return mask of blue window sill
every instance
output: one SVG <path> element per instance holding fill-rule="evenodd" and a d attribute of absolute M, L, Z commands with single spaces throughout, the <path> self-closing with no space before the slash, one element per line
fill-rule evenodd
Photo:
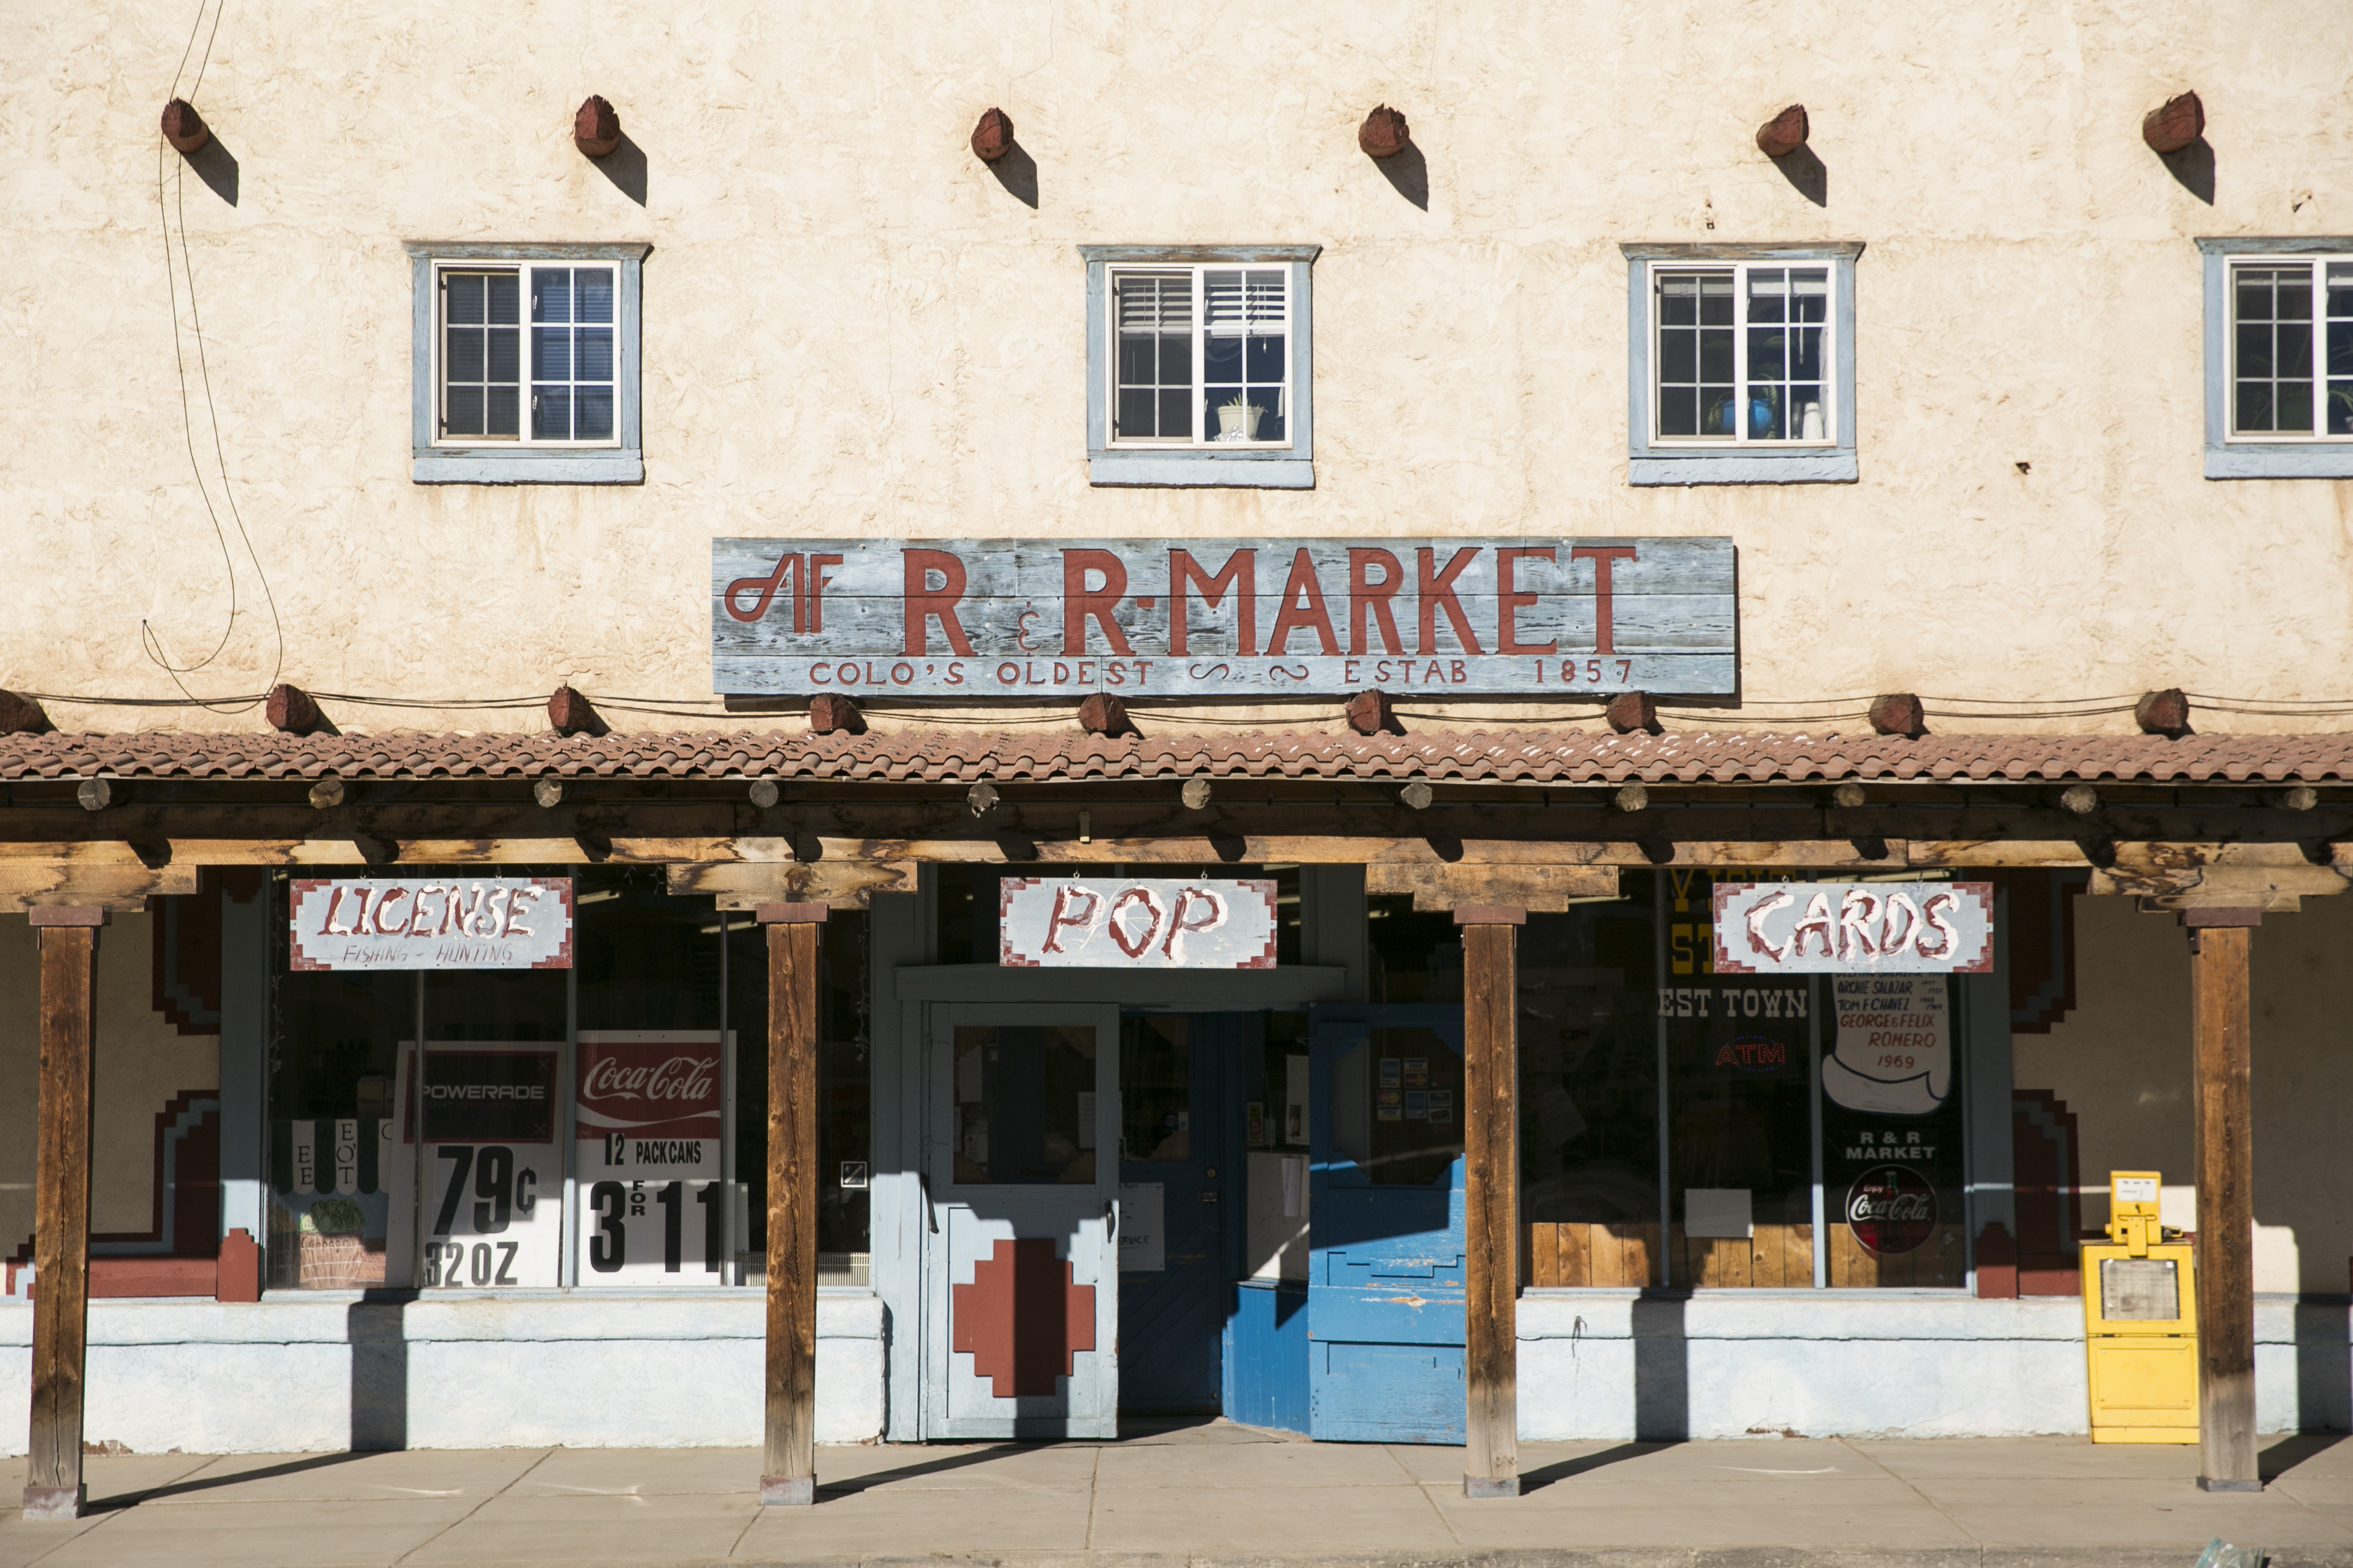
<path fill-rule="evenodd" d="M 2206 447 L 2204 477 L 2209 479 L 2319 478 L 2331 479 L 2353 478 L 2353 445 L 2264 445 L 2242 444 Z"/>
<path fill-rule="evenodd" d="M 1856 454 L 1852 450 L 1775 454 L 1694 453 L 1672 456 L 1657 455 L 1630 457 L 1627 482 L 1636 486 L 1677 486 L 1717 484 L 1852 483 L 1859 478 Z"/>
<path fill-rule="evenodd" d="M 641 484 L 645 479 L 641 452 L 637 450 L 615 449 L 592 451 L 466 451 L 418 452 L 413 458 L 412 480 L 421 484 Z"/>
<path fill-rule="evenodd" d="M 1313 460 L 1282 450 L 1256 453 L 1174 452 L 1096 452 L 1089 454 L 1090 484 L 1103 486 L 1212 487 L 1313 489 L 1314 483 Z"/>

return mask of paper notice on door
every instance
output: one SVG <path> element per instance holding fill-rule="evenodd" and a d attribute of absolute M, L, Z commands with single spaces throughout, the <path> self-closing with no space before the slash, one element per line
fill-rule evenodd
<path fill-rule="evenodd" d="M 1283 1142 L 1288 1144 L 1303 1145 L 1309 1142 L 1308 1107 L 1310 1093 L 1310 1058 L 1303 1054 L 1293 1054 L 1286 1057 L 1286 1105 L 1283 1130 Z"/>
<path fill-rule="evenodd" d="M 1119 1188 L 1119 1224 L 1117 1240 L 1120 1272 L 1163 1272 L 1166 1268 L 1164 1218 L 1164 1183 L 1122 1184 Z"/>

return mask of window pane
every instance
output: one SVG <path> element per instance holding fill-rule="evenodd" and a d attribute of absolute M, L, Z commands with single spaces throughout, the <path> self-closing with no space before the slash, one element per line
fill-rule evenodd
<path fill-rule="evenodd" d="M 2314 427 L 2312 385 L 2309 380 L 2283 379 L 2274 384 L 2274 391 L 2277 427 L 2282 432 L 2309 433 Z"/>
<path fill-rule="evenodd" d="M 446 402 L 445 433 L 455 436 L 483 435 L 483 390 L 478 386 L 453 385 L 447 390 Z"/>
<path fill-rule="evenodd" d="M 1661 435 L 1665 436 L 1694 436 L 1699 434 L 1696 389 L 1688 387 L 1664 388 L 1661 392 L 1660 409 Z"/>
<path fill-rule="evenodd" d="M 2312 327 L 2307 320 L 2283 320 L 2276 327 L 2276 353 L 2277 374 L 2284 378 L 2308 379 L 2312 373 Z"/>
<path fill-rule="evenodd" d="M 1203 345 L 1203 379 L 1205 383 L 1239 383 L 1242 378 L 1242 342 L 1238 336 L 1211 336 L 1205 339 Z"/>
<path fill-rule="evenodd" d="M 1190 398 L 1189 389 L 1177 388 L 1160 391 L 1152 395 L 1157 413 L 1156 432 L 1160 437 L 1190 439 L 1192 428 L 1188 409 Z"/>
<path fill-rule="evenodd" d="M 2273 374 L 2272 343 L 2273 328 L 2268 324 L 2254 324 L 2242 321 L 2237 330 L 2237 371 L 2242 378 L 2267 377 Z"/>
<path fill-rule="evenodd" d="M 450 274 L 445 278 L 448 321 L 452 323 L 480 323 L 483 320 L 483 299 L 485 279 L 479 274 Z"/>
<path fill-rule="evenodd" d="M 1092 1184 L 1095 1179 L 1095 1032 L 1090 1026 L 982 1026 L 965 1025 L 955 1028 L 951 1072 L 955 1116 L 955 1179 L 958 1184 Z"/>
<path fill-rule="evenodd" d="M 492 328 L 486 334 L 488 344 L 486 379 L 492 382 L 520 382 L 520 328 Z"/>
<path fill-rule="evenodd" d="M 1833 1288 L 1952 1287 L 1963 1283 L 1964 1163 L 1960 1059 L 1953 1027 L 1953 979 L 1941 975 L 1825 976 L 1819 984 L 1823 1081 L 1822 1121 L 1825 1210 L 1829 1222 L 1829 1284 Z"/>
<path fill-rule="evenodd" d="M 1255 331 L 1246 338 L 1245 374 L 1248 380 L 1254 382 L 1279 382 L 1284 375 L 1284 340 L 1282 336 Z"/>
<path fill-rule="evenodd" d="M 2242 381 L 2237 384 L 2236 420 L 2235 428 L 2242 432 L 2254 433 L 2269 432 L 2275 429 L 2271 383 L 2260 381 Z"/>
<path fill-rule="evenodd" d="M 608 268 L 583 268 L 575 270 L 573 276 L 576 296 L 576 321 L 583 322 L 611 323 L 614 319 L 614 272 Z"/>
<path fill-rule="evenodd" d="M 1729 329 L 1703 329 L 1697 334 L 1700 348 L 1702 382 L 1725 384 L 1727 391 L 1734 366 L 1734 334 Z"/>
<path fill-rule="evenodd" d="M 1785 320 L 1785 307 L 1788 289 L 1785 271 L 1781 269 L 1756 269 L 1749 272 L 1749 321 L 1752 324 L 1779 322 Z"/>
<path fill-rule="evenodd" d="M 1193 392 L 1191 374 L 1192 279 L 1190 274 L 1116 274 L 1113 280 L 1115 317 L 1118 330 L 1115 436 L 1124 438 L 1189 439 L 1192 432 L 1188 410 Z"/>
<path fill-rule="evenodd" d="M 1689 383 L 1696 381 L 1696 334 L 1689 331 L 1662 331 L 1660 353 L 1661 379 L 1664 384 Z"/>
<path fill-rule="evenodd" d="M 487 388 L 486 435 L 517 437 L 520 433 L 519 413 L 520 389 L 515 386 L 494 386 Z"/>
<path fill-rule="evenodd" d="M 554 268 L 535 268 L 533 272 L 533 321 L 537 322 L 567 322 L 570 319 L 570 274 L 568 270 Z"/>
<path fill-rule="evenodd" d="M 1281 441 L 1288 439 L 1284 391 L 1281 386 L 1252 385 L 1246 389 L 1250 402 L 1261 410 L 1254 438 L 1261 441 Z"/>
<path fill-rule="evenodd" d="M 1114 434 L 1123 437 L 1144 437 L 1156 434 L 1156 425 L 1154 415 L 1155 394 L 1148 388 L 1122 388 L 1118 395 L 1116 408 Z"/>
<path fill-rule="evenodd" d="M 520 278 L 514 273 L 492 274 L 488 280 L 487 297 L 488 321 L 492 324 L 520 324 Z"/>
<path fill-rule="evenodd" d="M 1266 431 L 1275 401 L 1271 389 L 1213 385 L 1205 388 L 1205 429 L 1210 440 L 1223 442 L 1243 442 L 1273 438 Z"/>
<path fill-rule="evenodd" d="M 577 439 L 609 439 L 613 434 L 613 393 L 609 386 L 584 385 L 575 389 L 576 422 L 575 435 Z"/>
<path fill-rule="evenodd" d="M 1130 1015 L 1123 1017 L 1120 1087 L 1123 1158 L 1131 1162 L 1191 1160 L 1190 1131 L 1192 1064 L 1187 1017 L 1182 1015 L 1160 1016 Z"/>
<path fill-rule="evenodd" d="M 1700 281 L 1700 319 L 1703 325 L 1731 325 L 1733 321 L 1733 277 L 1729 274 L 1704 276 Z"/>
<path fill-rule="evenodd" d="M 575 334 L 575 378 L 582 381 L 608 382 L 613 379 L 613 335 L 610 328 L 593 328 L 579 330 Z"/>
<path fill-rule="evenodd" d="M 1749 379 L 1740 413 L 1744 435 L 1751 440 L 1825 439 L 1827 431 L 1820 392 L 1823 327 L 1815 324 L 1827 317 L 1828 275 L 1827 268 L 1757 268 L 1747 273 L 1747 349 Z"/>
<path fill-rule="evenodd" d="M 2327 266 L 2325 371 L 2329 380 L 2324 390 L 2324 427 L 2328 435 L 2353 435 L 2353 264 L 2333 263 Z"/>
<path fill-rule="evenodd" d="M 533 438 L 562 440 L 571 438 L 569 388 L 562 386 L 534 386 L 533 400 Z"/>
<path fill-rule="evenodd" d="M 2315 267 L 2309 262 L 2233 269 L 2234 430 L 2242 433 L 2310 434 L 2314 431 Z"/>
<path fill-rule="evenodd" d="M 446 367 L 448 378 L 453 382 L 479 382 L 483 379 L 484 335 L 483 330 L 453 328 L 447 334 Z"/>
<path fill-rule="evenodd" d="M 1671 276 L 1662 279 L 1659 289 L 1660 321 L 1663 326 L 1696 325 L 1698 280 L 1690 277 Z"/>
<path fill-rule="evenodd" d="M 1158 383 L 1165 386 L 1189 386 L 1191 378 L 1191 339 L 1188 333 L 1164 332 L 1158 336 Z"/>
<path fill-rule="evenodd" d="M 533 375 L 535 381 L 568 379 L 570 374 L 570 331 L 559 329 L 534 328 L 533 332 Z"/>
<path fill-rule="evenodd" d="M 1827 269 L 1800 269 L 1790 273 L 1791 310 L 1790 321 L 1805 322 L 1826 322 L 1829 293 L 1829 275 Z"/>

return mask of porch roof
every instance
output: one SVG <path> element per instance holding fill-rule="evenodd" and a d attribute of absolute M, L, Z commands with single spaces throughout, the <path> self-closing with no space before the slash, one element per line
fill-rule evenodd
<path fill-rule="evenodd" d="M 2049 783 L 2082 781 L 2153 784 L 2324 783 L 2353 779 L 2353 734 L 2139 736 L 1930 734 L 1915 740 L 1873 734 L 1683 731 L 1624 736 L 1603 731 L 1530 729 L 1371 736 L 1304 732 L 1243 732 L 1118 738 L 1071 732 L 898 731 L 861 735 L 781 732 L 637 732 L 565 738 L 551 734 L 396 732 L 305 737 L 229 732 L 55 733 L 0 736 L 0 781 L 55 781 L 100 776 L 192 780 L 628 778 L 689 781 L 746 778 L 923 784 L 1175 780 L 1193 777 L 1345 781 L 1417 779 L 1527 784 L 1760 784 L 1862 781 Z"/>

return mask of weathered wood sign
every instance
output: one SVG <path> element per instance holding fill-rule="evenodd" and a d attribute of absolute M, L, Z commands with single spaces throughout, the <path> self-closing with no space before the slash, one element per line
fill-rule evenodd
<path fill-rule="evenodd" d="M 445 876 L 394 879 L 293 879 L 290 892 L 290 967 L 293 970 L 440 970 L 569 968 L 572 964 L 572 883 L 566 878 L 468 878 Z"/>
<path fill-rule="evenodd" d="M 1000 884 L 1000 964 L 1005 966 L 1145 969 L 1270 969 L 1276 966 L 1276 883 L 1271 879 L 1104 879 L 1007 878 Z"/>
<path fill-rule="evenodd" d="M 1989 973 L 1992 966 L 1992 888 L 1990 883 L 1913 881 L 1859 883 L 1717 883 L 1715 888 L 1714 965 L 1717 973 Z"/>
<path fill-rule="evenodd" d="M 1728 695 L 1736 689 L 1735 552 L 1730 539 L 1507 537 L 1370 540 L 1223 540 L 1151 544 L 1116 541 L 713 540 L 712 611 L 713 689 L 723 693 L 1027 697 L 1102 690 L 1123 696 L 1336 694 L 1369 689 L 1482 695 L 1587 695 L 1627 690 Z"/>

